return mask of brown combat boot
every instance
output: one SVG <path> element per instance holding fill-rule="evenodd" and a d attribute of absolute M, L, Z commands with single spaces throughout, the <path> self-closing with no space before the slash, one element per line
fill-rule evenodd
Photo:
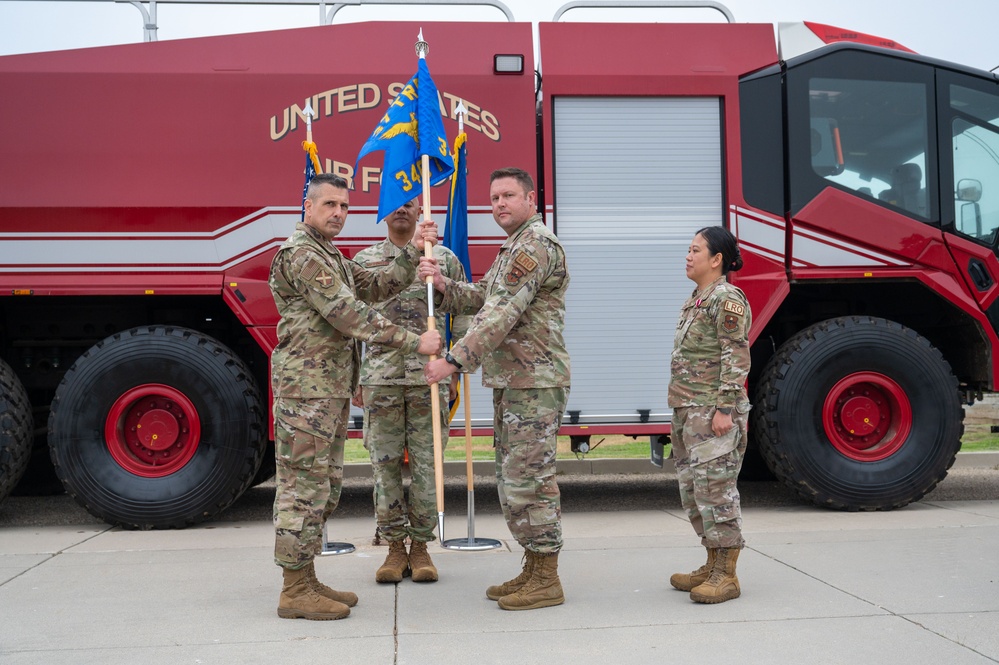
<path fill-rule="evenodd" d="M 717 550 L 713 548 L 707 548 L 707 560 L 705 564 L 690 573 L 679 573 L 673 574 L 670 578 L 670 583 L 674 588 L 685 592 L 689 592 L 695 587 L 701 584 L 707 580 L 714 565 Z"/>
<path fill-rule="evenodd" d="M 427 549 L 427 542 L 412 541 L 410 546 L 409 559 L 413 582 L 436 582 L 439 578 L 438 571 L 433 562 Z"/>
<path fill-rule="evenodd" d="M 531 578 L 517 592 L 501 597 L 498 601 L 499 607 L 505 610 L 527 610 L 536 609 L 558 605 L 564 603 L 564 595 L 557 572 L 559 553 L 541 554 L 535 553 L 535 561 Z"/>
<path fill-rule="evenodd" d="M 356 606 L 358 599 L 357 595 L 348 591 L 338 591 L 327 586 L 318 580 L 315 571 L 314 562 L 310 562 L 306 568 L 308 575 L 308 582 L 310 587 L 321 595 L 327 598 L 352 607 Z"/>
<path fill-rule="evenodd" d="M 389 552 L 385 561 L 376 573 L 376 582 L 381 583 L 396 583 L 401 582 L 404 577 L 409 576 L 411 572 L 409 559 L 406 549 L 404 540 L 398 540 L 389 542 Z"/>
<path fill-rule="evenodd" d="M 487 598 L 491 600 L 498 600 L 504 596 L 514 593 L 525 585 L 532 577 L 535 559 L 536 555 L 532 551 L 525 550 L 523 561 L 523 570 L 518 576 L 508 581 L 501 584 L 488 587 L 486 591 Z"/>
<path fill-rule="evenodd" d="M 722 548 L 717 550 L 717 555 L 714 566 L 707 580 L 691 590 L 690 597 L 694 602 L 713 604 L 723 602 L 740 597 L 741 592 L 739 581 L 736 575 L 736 565 L 741 549 L 733 548 Z"/>
<path fill-rule="evenodd" d="M 335 620 L 347 617 L 350 613 L 350 609 L 347 605 L 325 597 L 311 587 L 307 567 L 297 570 L 284 569 L 284 581 L 277 612 L 280 618 L 302 618 L 312 620 Z"/>

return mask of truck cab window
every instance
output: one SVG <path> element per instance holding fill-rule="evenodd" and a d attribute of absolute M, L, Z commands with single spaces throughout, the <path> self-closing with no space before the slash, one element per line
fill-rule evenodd
<path fill-rule="evenodd" d="M 951 109 L 955 113 L 952 122 L 952 134 L 955 231 L 984 244 L 995 245 L 999 229 L 999 98 L 959 86 L 950 86 Z"/>
<path fill-rule="evenodd" d="M 810 89 L 811 165 L 814 173 L 828 181 L 925 219 L 928 215 L 926 185 L 927 109 L 926 90 L 921 84 L 847 79 L 811 78 Z"/>
<path fill-rule="evenodd" d="M 829 186 L 848 191 L 922 221 L 935 220 L 933 197 L 936 167 L 933 163 L 929 128 L 933 121 L 932 68 L 868 52 L 842 50 L 799 64 L 788 64 L 788 118 L 791 176 L 792 210 L 798 210 Z"/>

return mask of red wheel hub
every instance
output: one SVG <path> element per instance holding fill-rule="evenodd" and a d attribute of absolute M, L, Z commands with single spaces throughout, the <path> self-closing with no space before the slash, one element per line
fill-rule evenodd
<path fill-rule="evenodd" d="M 908 398 L 903 389 L 891 378 L 875 372 L 858 372 L 845 377 L 835 384 L 824 401 L 822 414 L 824 430 L 832 445 L 842 454 L 857 461 L 872 462 L 886 458 L 898 451 L 904 444 L 910 434 L 912 426 L 912 409 Z"/>
<path fill-rule="evenodd" d="M 111 407 L 105 423 L 105 438 L 110 454 L 121 467 L 138 476 L 153 478 L 170 475 L 186 465 L 195 454 L 200 440 L 200 419 L 192 402 L 182 393 L 168 386 L 157 384 L 146 384 L 134 388 L 121 395 Z"/>

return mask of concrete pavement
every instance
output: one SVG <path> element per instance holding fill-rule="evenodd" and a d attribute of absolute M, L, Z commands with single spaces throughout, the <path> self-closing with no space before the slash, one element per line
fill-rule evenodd
<path fill-rule="evenodd" d="M 522 554 L 497 513 L 477 515 L 476 536 L 501 539 L 503 548 L 480 553 L 430 548 L 442 576 L 437 584 L 377 585 L 372 578 L 387 549 L 370 544 L 374 523 L 371 517 L 333 518 L 330 533 L 357 546 L 356 553 L 319 558 L 316 568 L 324 582 L 359 593 L 361 601 L 347 620 L 331 622 L 277 619 L 275 612 L 281 574 L 271 561 L 272 531 L 269 521 L 215 522 L 181 531 L 129 532 L 99 524 L 4 528 L 0 533 L 0 662 L 10 665 L 63 662 L 79 665 L 99 664 L 270 663 L 405 664 L 444 663 L 698 664 L 709 662 L 843 664 L 918 663 L 998 663 L 999 651 L 999 501 L 923 501 L 890 513 L 839 513 L 802 505 L 745 508 L 744 524 L 748 545 L 738 563 L 743 597 L 717 606 L 698 605 L 668 586 L 669 573 L 699 566 L 704 555 L 680 509 L 565 513 L 560 572 L 568 601 L 563 606 L 528 612 L 505 612 L 483 596 L 485 587 L 517 574 Z M 445 538 L 466 536 L 463 510 L 447 517 Z"/>

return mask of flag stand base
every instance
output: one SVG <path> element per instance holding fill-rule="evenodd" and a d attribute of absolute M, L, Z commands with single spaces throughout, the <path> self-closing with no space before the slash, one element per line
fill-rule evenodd
<path fill-rule="evenodd" d="M 324 523 L 322 537 L 322 547 L 320 553 L 321 556 L 336 555 L 354 552 L 356 548 L 353 544 L 344 542 L 332 542 L 328 541 L 327 530 L 327 525 Z"/>
<path fill-rule="evenodd" d="M 483 538 L 476 538 L 474 534 L 474 495 L 473 491 L 468 491 L 468 538 L 450 539 L 442 542 L 442 548 L 451 549 L 462 551 L 482 551 L 499 548 L 503 545 L 499 540 Z"/>

